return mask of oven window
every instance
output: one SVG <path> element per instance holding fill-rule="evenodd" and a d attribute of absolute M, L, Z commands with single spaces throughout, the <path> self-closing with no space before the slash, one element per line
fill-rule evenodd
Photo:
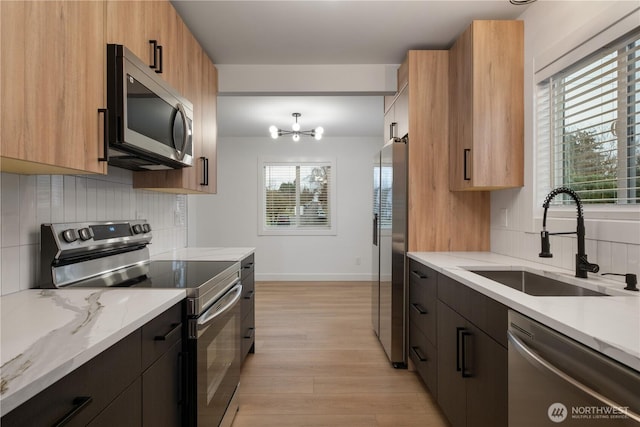
<path fill-rule="evenodd" d="M 233 365 L 236 357 L 236 345 L 237 337 L 235 332 L 238 328 L 236 316 L 232 316 L 222 328 L 220 333 L 213 342 L 211 342 L 207 348 L 207 404 L 209 404 Z"/>

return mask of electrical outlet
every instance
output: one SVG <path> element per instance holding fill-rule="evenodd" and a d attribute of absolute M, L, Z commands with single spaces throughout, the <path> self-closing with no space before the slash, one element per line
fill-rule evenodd
<path fill-rule="evenodd" d="M 178 210 L 174 210 L 174 226 L 178 227 L 183 226 L 184 226 L 185 221 L 183 212 Z"/>
<path fill-rule="evenodd" d="M 508 226 L 508 209 L 504 208 L 501 208 L 499 212 L 499 217 L 500 225 L 505 228 L 509 227 Z"/>

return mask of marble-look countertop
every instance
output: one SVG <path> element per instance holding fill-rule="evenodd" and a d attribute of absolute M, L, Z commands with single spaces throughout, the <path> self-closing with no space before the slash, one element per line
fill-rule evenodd
<path fill-rule="evenodd" d="M 185 261 L 190 260 L 213 261 L 240 261 L 255 252 L 255 248 L 245 247 L 187 247 L 173 250 L 155 255 L 150 258 L 153 260 L 163 261 L 170 260 L 181 260 Z"/>
<path fill-rule="evenodd" d="M 4 415 L 122 339 L 186 297 L 185 291 L 176 289 L 151 290 L 147 289 L 109 289 L 39 289 L 27 290 L 0 297 L 0 377 L 0 414 Z"/>
<path fill-rule="evenodd" d="M 409 257 L 475 290 L 596 350 L 640 372 L 640 293 L 623 290 L 624 283 L 604 279 L 600 276 L 590 274 L 588 279 L 576 279 L 573 272 L 542 264 L 487 252 L 415 252 L 407 254 Z M 519 269 L 523 267 L 530 272 L 561 278 L 565 281 L 605 293 L 612 296 L 551 297 L 532 296 L 508 287 L 468 271 L 468 269 Z"/>

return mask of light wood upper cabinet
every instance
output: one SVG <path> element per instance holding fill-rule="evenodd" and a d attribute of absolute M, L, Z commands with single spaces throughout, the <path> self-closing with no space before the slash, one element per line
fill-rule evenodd
<path fill-rule="evenodd" d="M 160 76 L 181 93 L 184 89 L 185 76 L 183 72 L 184 62 L 187 57 L 184 52 L 182 40 L 184 23 L 169 1 L 127 1 L 109 0 L 106 7 L 107 11 L 107 42 L 124 45 L 144 62 L 150 65 L 156 64 L 156 71 L 161 71 Z M 151 40 L 155 40 L 158 48 L 154 50 Z"/>
<path fill-rule="evenodd" d="M 211 63 L 205 55 L 202 65 L 203 66 L 202 75 L 203 80 L 202 115 L 201 119 L 203 136 L 202 145 L 202 152 L 199 164 L 202 169 L 198 172 L 198 176 L 203 177 L 200 188 L 202 192 L 214 194 L 217 192 L 217 106 L 218 76 L 216 67 Z"/>
<path fill-rule="evenodd" d="M 489 249 L 489 192 L 454 193 L 449 191 L 448 138 L 448 121 L 449 109 L 448 76 L 449 51 L 425 51 L 411 50 L 399 71 L 399 82 L 401 75 L 408 83 L 396 98 L 394 104 L 394 121 L 399 122 L 406 121 L 408 128 L 408 187 L 407 191 L 408 209 L 408 221 L 407 240 L 409 251 L 464 251 Z M 399 128 L 396 136 L 402 137 L 403 129 Z"/>
<path fill-rule="evenodd" d="M 106 173 L 106 163 L 98 161 L 104 148 L 103 127 L 104 117 L 97 110 L 105 107 L 105 77 L 104 2 L 36 1 L 1 1 L 0 5 L 2 50 L 0 89 L 2 93 L 0 147 L 0 170 L 4 172 L 34 174 L 61 174 Z"/>
<path fill-rule="evenodd" d="M 450 187 L 452 191 L 469 190 L 491 190 L 505 188 L 520 187 L 524 185 L 524 151 L 523 146 L 524 110 L 524 27 L 522 21 L 474 21 L 458 39 L 450 50 L 449 78 L 450 94 Z"/>

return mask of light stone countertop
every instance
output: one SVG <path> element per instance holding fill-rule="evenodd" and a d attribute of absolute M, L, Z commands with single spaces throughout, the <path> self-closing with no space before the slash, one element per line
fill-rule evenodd
<path fill-rule="evenodd" d="M 160 261 L 171 260 L 181 260 L 185 261 L 189 260 L 200 261 L 240 261 L 255 252 L 255 248 L 245 247 L 188 247 L 173 250 L 152 256 L 151 259 Z"/>
<path fill-rule="evenodd" d="M 0 297 L 0 414 L 4 415 L 122 339 L 186 297 L 185 291 L 178 289 L 125 289 L 119 288 L 79 289 L 33 289 L 10 294 Z"/>
<path fill-rule="evenodd" d="M 590 274 L 588 279 L 576 279 L 573 272 L 542 264 L 487 252 L 412 252 L 407 256 L 529 317 L 542 323 L 559 332 L 640 372 L 640 293 L 623 290 L 624 283 L 603 279 L 600 275 Z M 530 272 L 544 275 L 560 277 L 565 281 L 605 293 L 612 296 L 589 296 L 569 297 L 532 296 L 508 287 L 468 271 L 470 269 L 519 269 L 523 267 Z"/>

